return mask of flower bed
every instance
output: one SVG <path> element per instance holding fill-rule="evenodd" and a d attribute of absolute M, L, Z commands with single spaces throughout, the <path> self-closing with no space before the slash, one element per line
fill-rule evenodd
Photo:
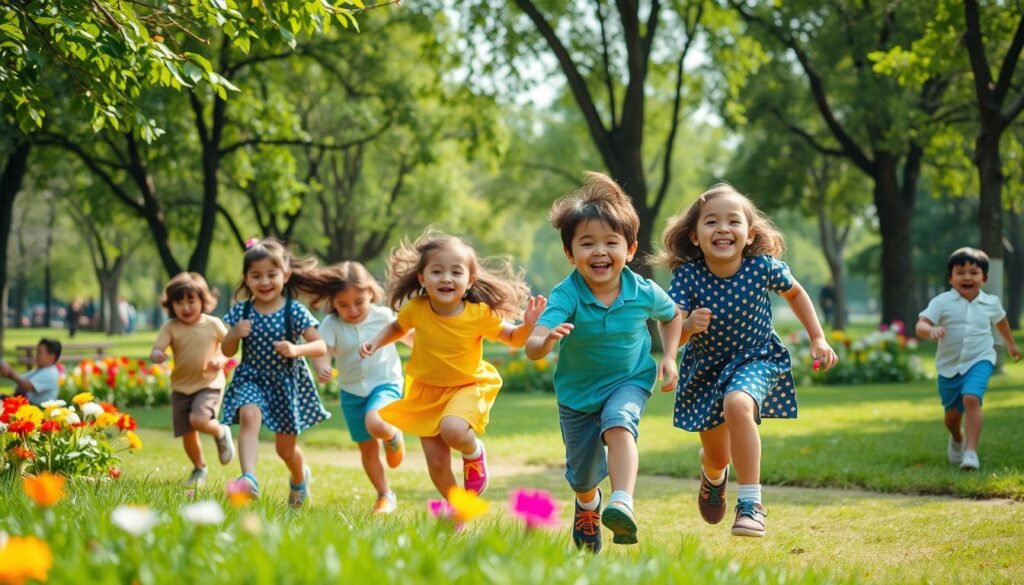
<path fill-rule="evenodd" d="M 904 324 L 898 320 L 889 325 L 882 325 L 878 330 L 858 339 L 851 339 L 842 330 L 831 333 L 830 343 L 840 359 L 834 368 L 822 371 L 815 369 L 814 362 L 809 353 L 809 342 L 805 333 L 791 334 L 787 340 L 792 355 L 794 379 L 799 383 L 841 384 L 896 383 L 920 380 L 927 377 L 923 367 L 921 358 L 912 352 L 917 346 L 917 340 L 906 335 Z"/>
<path fill-rule="evenodd" d="M 121 412 L 110 402 L 97 402 L 90 393 L 82 393 L 73 397 L 73 405 L 61 400 L 47 402 L 40 407 L 32 405 L 22 396 L 11 397 L 0 402 L 0 464 L 4 475 L 35 474 L 46 472 L 68 476 L 119 477 L 118 454 L 129 449 L 141 449 L 141 441 L 134 432 L 137 422 L 129 415 Z"/>

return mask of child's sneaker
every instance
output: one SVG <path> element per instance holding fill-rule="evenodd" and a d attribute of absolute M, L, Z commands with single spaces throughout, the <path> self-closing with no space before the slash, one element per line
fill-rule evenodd
<path fill-rule="evenodd" d="M 288 500 L 288 505 L 294 509 L 301 508 L 306 502 L 311 500 L 311 496 L 309 487 L 311 479 L 311 469 L 307 466 L 303 466 L 303 481 L 297 485 L 293 484 L 289 481 L 290 490 Z"/>
<path fill-rule="evenodd" d="M 379 495 L 373 507 L 372 514 L 389 514 L 395 511 L 397 507 L 396 495 L 392 492 L 388 492 L 390 493 Z"/>
<path fill-rule="evenodd" d="M 200 488 L 205 485 L 208 473 L 206 468 L 194 468 L 187 479 L 183 483 L 184 486 L 195 488 Z"/>
<path fill-rule="evenodd" d="M 403 461 L 405 452 L 405 448 L 403 436 L 400 431 L 396 431 L 395 436 L 390 439 L 383 441 L 386 458 L 387 463 L 389 467 L 394 468 L 398 467 Z"/>
<path fill-rule="evenodd" d="M 709 524 L 716 524 L 722 521 L 725 514 L 727 506 L 726 499 L 726 492 L 730 468 L 726 467 L 722 483 L 717 486 L 713 485 L 708 478 L 701 467 L 701 479 L 697 503 L 702 518 Z"/>
<path fill-rule="evenodd" d="M 973 471 L 978 470 L 980 466 L 979 458 L 976 451 L 963 451 L 962 460 L 960 464 L 960 470 Z"/>
<path fill-rule="evenodd" d="M 472 459 L 463 458 L 464 487 L 467 491 L 471 491 L 478 495 L 482 495 L 488 485 L 488 478 L 486 460 L 486 455 L 483 443 L 478 441 L 480 448 L 481 454 L 478 458 Z"/>
<path fill-rule="evenodd" d="M 234 453 L 234 447 L 232 433 L 230 426 L 226 425 L 221 425 L 222 429 L 222 436 L 215 439 L 218 452 L 219 460 L 222 465 L 226 465 L 233 459 Z"/>
<path fill-rule="evenodd" d="M 251 473 L 243 473 L 239 478 L 229 483 L 227 490 L 230 498 L 232 494 L 247 494 L 250 499 L 259 499 L 260 491 L 259 483 L 255 475 Z"/>
<path fill-rule="evenodd" d="M 962 441 L 955 441 L 951 435 L 948 440 L 947 453 L 948 461 L 952 464 L 961 464 L 963 457 L 963 446 Z"/>
<path fill-rule="evenodd" d="M 577 548 L 585 548 L 593 553 L 599 553 L 602 547 L 602 539 L 600 527 L 601 513 L 600 514 L 601 493 L 598 489 L 597 496 L 597 508 L 593 510 L 586 510 L 581 507 L 578 499 L 574 497 L 575 505 L 575 510 L 572 534 L 573 542 Z"/>
<path fill-rule="evenodd" d="M 763 505 L 752 500 L 738 500 L 736 507 L 736 518 L 730 532 L 734 535 L 758 537 L 763 537 L 765 534 L 765 517 L 767 513 Z"/>
<path fill-rule="evenodd" d="M 613 532 L 613 542 L 616 544 L 635 544 L 638 542 L 637 535 L 637 526 L 634 514 L 630 507 L 623 502 L 612 501 L 605 509 L 601 516 L 601 520 L 603 525 Z"/>

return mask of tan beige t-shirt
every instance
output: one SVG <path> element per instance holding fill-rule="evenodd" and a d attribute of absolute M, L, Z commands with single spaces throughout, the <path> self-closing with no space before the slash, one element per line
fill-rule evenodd
<path fill-rule="evenodd" d="M 171 384 L 174 391 L 186 394 L 192 394 L 204 388 L 223 389 L 225 385 L 225 376 L 221 369 L 207 370 L 206 365 L 212 358 L 220 353 L 220 345 L 227 332 L 227 328 L 219 318 L 205 314 L 193 325 L 186 325 L 175 319 L 165 322 L 161 328 L 154 346 L 159 348 L 170 346 L 173 356 L 174 368 L 171 374 Z"/>

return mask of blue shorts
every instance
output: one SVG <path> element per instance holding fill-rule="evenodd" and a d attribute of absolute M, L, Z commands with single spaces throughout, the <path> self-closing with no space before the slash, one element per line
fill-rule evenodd
<path fill-rule="evenodd" d="M 945 410 L 956 408 L 960 413 L 964 412 L 963 395 L 973 395 L 977 397 L 980 403 L 983 399 L 990 378 L 994 371 L 994 364 L 983 360 L 972 365 L 967 372 L 955 376 L 951 378 L 938 376 L 938 388 L 941 401 Z"/>
<path fill-rule="evenodd" d="M 352 440 L 357 443 L 368 441 L 373 439 L 366 428 L 365 423 L 365 417 L 368 412 L 378 410 L 402 397 L 402 387 L 397 384 L 383 384 L 374 388 L 367 397 L 358 396 L 342 390 L 341 395 L 341 408 Z"/>
<path fill-rule="evenodd" d="M 594 488 L 608 475 L 606 446 L 602 435 L 609 429 L 619 427 L 627 429 L 637 439 L 639 420 L 651 395 L 649 390 L 633 385 L 624 385 L 612 391 L 600 410 L 592 413 L 584 413 L 559 404 L 559 417 L 562 436 L 566 452 L 566 469 L 565 476 L 571 488 L 578 493 L 587 492 Z"/>

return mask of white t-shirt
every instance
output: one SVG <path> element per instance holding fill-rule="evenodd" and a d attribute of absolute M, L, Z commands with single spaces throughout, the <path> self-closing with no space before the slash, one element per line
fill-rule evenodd
<path fill-rule="evenodd" d="M 56 365 L 49 366 L 32 370 L 21 376 L 30 382 L 34 389 L 25 393 L 26 397 L 32 405 L 39 405 L 45 402 L 57 399 L 59 390 L 59 372 Z"/>
<path fill-rule="evenodd" d="M 369 313 L 361 323 L 351 324 L 333 314 L 327 316 L 320 325 L 319 332 L 335 359 L 335 366 L 339 373 L 338 380 L 342 390 L 351 394 L 363 397 L 368 396 L 375 387 L 385 384 L 395 384 L 400 388 L 405 384 L 400 359 L 394 343 L 380 349 L 371 356 L 365 359 L 360 358 L 358 350 L 361 345 L 370 341 L 387 325 L 396 319 L 396 315 L 391 309 L 377 305 L 371 305 Z"/>
<path fill-rule="evenodd" d="M 965 373 L 975 364 L 981 361 L 989 361 L 995 365 L 996 359 L 992 329 L 993 325 L 1002 320 L 1006 314 L 998 297 L 981 291 L 973 301 L 969 301 L 953 288 L 936 296 L 919 316 L 927 319 L 934 324 L 946 328 L 946 335 L 939 340 L 936 355 L 936 368 L 939 375 L 948 378 Z"/>

